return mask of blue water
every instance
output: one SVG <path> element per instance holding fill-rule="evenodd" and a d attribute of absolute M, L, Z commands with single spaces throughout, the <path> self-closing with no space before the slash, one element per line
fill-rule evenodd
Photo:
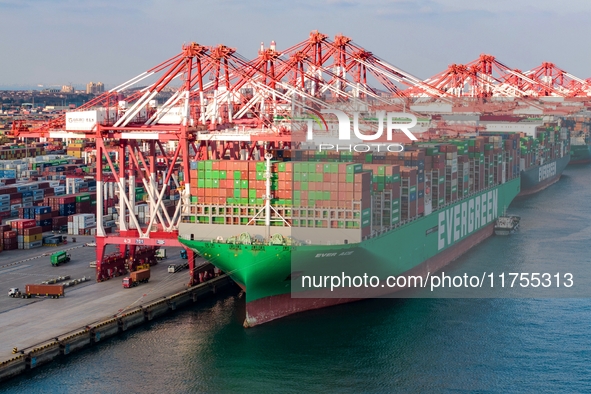
<path fill-rule="evenodd" d="M 251 392 L 473 392 L 591 392 L 591 303 L 588 298 L 500 299 L 395 299 L 371 300 L 295 315 L 251 329 L 242 328 L 244 300 L 240 295 L 232 294 L 137 330 L 8 382 L 0 387 L 0 393 L 128 393 Z M 568 168 L 560 182 L 540 194 L 514 204 L 511 211 L 522 216 L 522 231 L 506 241 L 492 238 L 468 253 L 448 268 L 455 273 L 478 265 L 494 269 L 530 271 L 538 264 L 545 268 L 573 264 L 591 266 L 591 202 L 590 166 Z"/>

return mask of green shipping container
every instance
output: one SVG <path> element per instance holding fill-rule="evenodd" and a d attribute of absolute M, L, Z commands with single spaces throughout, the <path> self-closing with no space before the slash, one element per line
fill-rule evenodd
<path fill-rule="evenodd" d="M 76 202 L 81 202 L 90 201 L 90 194 L 83 194 L 85 195 L 80 195 L 76 196 Z"/>

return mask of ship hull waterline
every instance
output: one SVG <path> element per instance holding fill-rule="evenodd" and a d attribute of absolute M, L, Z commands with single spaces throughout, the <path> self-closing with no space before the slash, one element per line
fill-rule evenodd
<path fill-rule="evenodd" d="M 533 167 L 521 172 L 521 191 L 518 196 L 519 197 L 529 196 L 545 189 L 558 181 L 566 167 L 570 161 L 570 156 L 564 156 L 544 165 Z"/>

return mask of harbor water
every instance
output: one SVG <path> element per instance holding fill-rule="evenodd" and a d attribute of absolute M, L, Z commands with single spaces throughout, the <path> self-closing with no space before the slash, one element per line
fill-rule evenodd
<path fill-rule="evenodd" d="M 415 392 L 438 391 L 521 392 L 590 392 L 591 336 L 591 301 L 587 298 L 499 298 L 389 299 L 369 300 L 296 315 L 244 330 L 244 297 L 240 294 L 230 294 L 146 326 L 1 384 L 0 393 L 136 393 L 241 392 Z M 467 271 L 522 272 L 545 272 L 550 267 L 591 267 L 591 187 L 588 166 L 567 167 L 559 182 L 538 194 L 513 203 L 508 211 L 521 216 L 521 231 L 507 238 L 492 237 L 466 254 L 445 269 L 451 273 L 459 274 Z"/>

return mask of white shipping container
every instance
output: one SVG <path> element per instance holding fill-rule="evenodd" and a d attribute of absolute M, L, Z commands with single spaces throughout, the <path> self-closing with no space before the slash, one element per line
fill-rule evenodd
<path fill-rule="evenodd" d="M 107 113 L 105 108 L 95 110 L 74 112 L 66 112 L 66 131 L 91 131 L 96 125 L 98 123 L 103 124 L 107 119 Z M 115 109 L 109 109 L 109 115 L 113 120 L 115 116 Z"/>
<path fill-rule="evenodd" d="M 162 112 L 158 114 L 159 117 L 157 123 L 160 124 L 181 124 L 183 118 L 184 108 L 182 107 L 174 107 L 166 112 Z M 159 108 L 158 111 L 162 111 L 162 108 Z"/>

